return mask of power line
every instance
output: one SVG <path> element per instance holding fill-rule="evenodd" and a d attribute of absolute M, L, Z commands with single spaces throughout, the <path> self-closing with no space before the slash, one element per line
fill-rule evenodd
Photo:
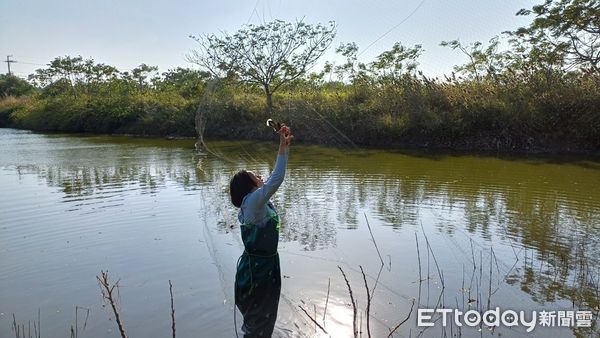
<path fill-rule="evenodd" d="M 252 17 L 256 11 L 257 6 L 260 0 L 257 0 L 255 3 L 254 7 L 246 23 L 246 25 L 248 25 Z M 258 14 L 257 15 L 258 17 Z"/>
<path fill-rule="evenodd" d="M 31 65 L 44 66 L 48 66 L 48 64 L 33 63 L 27 62 L 18 62 L 21 64 Z"/>
<path fill-rule="evenodd" d="M 426 0 L 422 0 L 419 4 L 410 14 L 397 24 L 383 34 L 365 48 L 362 52 L 357 55 L 358 56 L 362 55 L 368 49 L 384 37 L 402 24 L 418 11 L 425 1 Z"/>

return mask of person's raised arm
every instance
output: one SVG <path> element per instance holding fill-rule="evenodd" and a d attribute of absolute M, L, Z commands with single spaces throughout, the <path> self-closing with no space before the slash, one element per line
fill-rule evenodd
<path fill-rule="evenodd" d="M 279 131 L 280 137 L 279 149 L 273 172 L 262 187 L 258 188 L 252 195 L 256 195 L 255 200 L 256 204 L 266 204 L 274 193 L 275 193 L 284 180 L 289 148 L 293 136 L 288 126 L 283 125 Z"/>

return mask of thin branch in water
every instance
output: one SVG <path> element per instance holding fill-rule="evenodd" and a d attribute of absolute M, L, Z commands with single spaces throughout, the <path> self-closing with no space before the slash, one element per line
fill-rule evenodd
<path fill-rule="evenodd" d="M 473 240 L 470 238 L 471 253 L 472 255 L 473 268 L 475 271 L 476 267 L 475 259 L 474 255 Z"/>
<path fill-rule="evenodd" d="M 482 275 L 482 250 L 480 250 L 480 261 L 479 272 L 480 270 L 479 282 L 477 290 L 478 290 L 478 299 L 477 307 L 481 314 L 482 311 L 483 303 L 482 293 L 483 295 L 483 289 L 479 287 L 482 282 L 483 284 Z"/>
<path fill-rule="evenodd" d="M 323 316 L 323 324 L 325 327 L 325 319 L 327 310 L 328 302 L 330 291 L 330 278 L 328 278 L 328 285 L 326 301 Z"/>
<path fill-rule="evenodd" d="M 498 263 L 497 256 L 495 254 L 495 250 L 494 252 L 493 247 L 491 247 L 491 250 L 494 260 L 496 266 L 497 274 L 500 275 L 500 271 Z"/>
<path fill-rule="evenodd" d="M 109 281 L 108 271 L 105 272 L 101 270 L 101 275 L 96 277 L 99 283 L 101 289 L 102 295 L 104 300 L 108 301 L 111 306 L 119 329 L 120 334 L 122 338 L 127 338 L 117 305 L 117 300 L 113 294 L 115 287 L 117 290 L 117 294 L 119 294 L 119 289 L 118 285 L 119 281 L 118 281 L 111 285 Z"/>
<path fill-rule="evenodd" d="M 490 250 L 490 262 L 489 281 L 488 293 L 487 310 L 489 310 L 490 309 L 492 292 L 491 288 L 492 284 L 492 270 L 493 266 L 492 266 L 494 254 L 493 251 L 492 247 Z"/>
<path fill-rule="evenodd" d="M 314 317 L 316 320 L 317 316 L 316 304 L 313 304 Z M 315 332 L 317 331 L 317 327 L 315 325 Z"/>
<path fill-rule="evenodd" d="M 20 338 L 20 327 L 17 325 L 16 320 L 15 314 L 13 312 L 13 320 L 12 325 L 13 329 L 15 332 L 16 338 Z"/>
<path fill-rule="evenodd" d="M 42 309 L 38 308 L 38 317 L 37 334 L 37 338 L 41 338 L 41 310 Z M 35 324 L 34 327 L 35 329 Z"/>
<path fill-rule="evenodd" d="M 406 318 L 400 322 L 397 326 L 392 329 L 388 336 L 388 338 L 391 337 L 396 330 L 409 319 L 412 313 L 415 301 L 414 299 L 413 299 L 410 310 Z"/>
<path fill-rule="evenodd" d="M 353 308 L 353 336 L 357 338 L 357 330 L 356 326 L 357 316 L 357 308 L 356 303 L 354 299 L 351 287 L 349 282 L 342 268 L 338 265 L 338 268 L 341 272 L 344 278 L 348 288 Z"/>
<path fill-rule="evenodd" d="M 313 317 L 300 305 L 297 306 L 310 318 L 312 322 L 313 322 L 326 334 L 328 335 L 328 333 Z"/>
<path fill-rule="evenodd" d="M 176 336 L 175 317 L 174 303 L 173 298 L 172 285 L 171 280 L 169 280 L 170 300 L 171 307 L 171 311 L 172 331 L 172 337 L 175 338 Z"/>
<path fill-rule="evenodd" d="M 438 272 L 438 275 L 442 284 L 442 287 L 444 287 L 444 280 L 442 275 L 434 253 L 430 245 L 427 237 L 424 230 L 422 223 L 421 222 L 421 227 L 425 238 L 428 249 L 431 253 L 434 260 L 435 265 Z"/>
<path fill-rule="evenodd" d="M 89 317 L 90 309 L 84 307 L 76 306 L 75 315 L 75 327 L 71 326 L 71 336 L 74 338 L 78 338 L 79 327 L 78 322 L 78 313 L 79 309 L 86 310 L 86 315 L 84 323 L 82 330 L 86 330 L 85 329 L 87 325 L 87 321 Z"/>
<path fill-rule="evenodd" d="M 78 338 L 78 309 L 79 309 L 77 305 L 76 304 L 75 319 L 75 330 L 74 334 L 75 338 Z M 73 335 L 73 329 L 71 326 L 71 331 Z"/>
<path fill-rule="evenodd" d="M 87 312 L 86 313 L 86 317 L 84 323 L 83 329 L 85 332 L 85 330 L 87 326 L 87 322 L 89 317 L 90 309 L 86 308 L 85 308 Z"/>
<path fill-rule="evenodd" d="M 464 263 L 462 266 L 462 284 L 461 293 L 462 305 L 462 309 L 464 309 L 464 298 L 466 289 L 465 288 L 465 278 L 464 267 Z M 459 309 L 458 304 L 457 305 L 457 309 Z"/>
<path fill-rule="evenodd" d="M 415 231 L 415 237 L 417 252 L 418 259 L 419 277 L 419 282 L 418 301 L 419 305 L 420 303 L 421 294 L 422 284 L 422 280 L 423 282 L 422 275 L 421 261 L 420 254 L 419 245 L 417 233 Z"/>
<path fill-rule="evenodd" d="M 364 214 L 369 231 L 373 241 L 374 245 L 376 249 L 381 262 L 382 267 L 384 265 L 384 261 L 383 260 L 380 252 L 374 237 L 366 214 L 365 212 Z"/>
<path fill-rule="evenodd" d="M 374 297 L 374 293 L 378 285 L 381 274 L 383 270 L 384 266 L 380 266 L 380 268 L 378 272 L 377 277 L 375 280 L 375 282 L 372 290 L 371 291 L 371 299 L 375 298 Z"/>
<path fill-rule="evenodd" d="M 458 337 L 462 337 L 462 335 L 461 326 L 458 326 L 457 324 L 458 336 Z M 455 296 L 456 305 L 456 309 L 459 309 L 458 299 Z M 463 310 L 464 308 L 464 294 L 463 296 Z"/>
<path fill-rule="evenodd" d="M 365 285 L 367 296 L 366 318 L 367 324 L 366 322 L 367 328 L 367 333 L 369 338 L 371 338 L 370 323 L 370 310 L 371 298 L 368 285 L 365 274 L 363 268 L 359 265 L 363 278 Z"/>

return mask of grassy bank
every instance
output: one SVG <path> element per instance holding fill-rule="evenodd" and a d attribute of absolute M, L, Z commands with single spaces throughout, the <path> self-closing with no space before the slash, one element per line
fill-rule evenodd
<path fill-rule="evenodd" d="M 265 114 L 264 95 L 259 88 L 225 81 L 207 89 L 207 79 L 198 75 L 191 84 L 183 85 L 165 80 L 141 87 L 133 81 L 118 78 L 86 84 L 53 84 L 24 96 L 7 96 L 0 100 L 0 126 L 43 131 L 77 132 L 195 137 L 195 115 L 198 108 L 207 116 L 205 139 L 263 139 L 271 137 L 264 127 L 264 121 L 270 117 L 288 122 L 301 142 L 334 145 L 352 142 L 360 146 L 444 148 L 483 151 L 503 151 L 595 152 L 600 148 L 600 91 L 598 79 L 574 75 L 553 78 L 551 84 L 544 78 L 528 83 L 495 83 L 491 81 L 438 81 L 412 75 L 405 75 L 393 81 L 367 81 L 348 84 L 337 82 L 299 82 L 274 95 L 274 115 Z"/>

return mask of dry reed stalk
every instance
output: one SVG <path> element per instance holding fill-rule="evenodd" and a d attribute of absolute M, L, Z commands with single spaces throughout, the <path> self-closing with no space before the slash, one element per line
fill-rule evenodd
<path fill-rule="evenodd" d="M 488 293 L 487 310 L 489 310 L 490 309 L 492 292 L 491 287 L 492 283 L 492 279 L 493 255 L 493 249 L 491 249 L 490 252 L 490 265 L 489 282 Z"/>
<path fill-rule="evenodd" d="M 83 330 L 85 330 L 87 323 L 89 317 L 90 309 L 84 307 L 76 306 L 75 317 L 75 327 L 71 326 L 71 337 L 74 338 L 78 338 L 78 333 L 79 329 L 78 322 L 78 313 L 79 309 L 86 310 L 86 315 L 83 327 Z"/>
<path fill-rule="evenodd" d="M 483 282 L 482 275 L 482 256 L 483 258 L 482 250 L 480 250 L 480 261 L 479 272 L 480 272 L 478 288 L 477 287 L 478 292 L 477 307 L 480 313 L 482 312 L 482 305 L 483 307 L 482 297 L 483 289 L 481 288 L 480 287 Z"/>
<path fill-rule="evenodd" d="M 423 281 L 422 276 L 422 272 L 420 254 L 419 245 L 417 233 L 415 231 L 415 238 L 417 250 L 417 254 L 419 267 L 419 281 L 421 282 Z"/>
<path fill-rule="evenodd" d="M 422 274 L 422 269 L 421 264 L 420 251 L 419 246 L 417 233 L 415 231 L 415 237 L 417 252 L 418 261 L 419 273 L 419 284 L 418 297 L 418 301 L 416 301 L 420 304 L 421 295 L 422 287 L 422 281 L 423 283 Z"/>
<path fill-rule="evenodd" d="M 378 285 L 381 274 L 383 270 L 384 266 L 380 266 L 380 268 L 377 275 L 373 288 L 371 291 L 371 297 L 373 300 L 374 296 L 374 293 Z"/>
<path fill-rule="evenodd" d="M 328 278 L 328 285 L 326 301 L 323 316 L 323 324 L 325 327 L 325 320 L 327 309 L 329 296 L 330 290 L 330 278 Z"/>
<path fill-rule="evenodd" d="M 174 303 L 173 299 L 172 284 L 171 280 L 169 280 L 170 299 L 171 309 L 171 315 L 172 327 L 171 325 L 172 331 L 172 337 L 175 338 L 176 336 L 175 317 Z"/>
<path fill-rule="evenodd" d="M 434 260 L 435 265 L 438 273 L 438 275 L 442 284 L 442 287 L 444 287 L 444 281 L 443 276 L 440 269 L 435 255 L 428 240 L 428 238 L 425 233 L 422 223 L 421 222 L 421 227 L 425 238 L 427 247 L 432 256 Z"/>
<path fill-rule="evenodd" d="M 311 321 L 321 329 L 324 333 L 328 335 L 328 333 L 313 317 L 300 305 L 297 306 L 308 316 L 308 317 Z"/>
<path fill-rule="evenodd" d="M 359 265 L 363 278 L 365 285 L 367 296 L 366 318 L 367 333 L 369 338 L 371 338 L 370 323 L 370 314 L 371 296 L 370 294 L 368 285 L 365 274 L 363 270 L 362 266 Z"/>
<path fill-rule="evenodd" d="M 313 304 L 314 316 L 315 320 L 317 317 L 317 315 L 316 304 Z M 317 331 L 317 327 L 315 325 L 315 332 Z"/>
<path fill-rule="evenodd" d="M 16 319 L 14 312 L 12 315 L 13 317 L 12 327 L 15 332 L 16 338 L 20 338 L 20 327 L 18 324 L 17 326 Z"/>
<path fill-rule="evenodd" d="M 368 220 L 368 219 L 365 212 L 364 214 L 368 227 L 371 237 L 381 262 L 382 267 L 384 265 L 384 261 L 383 260 L 380 252 L 374 237 Z"/>
<path fill-rule="evenodd" d="M 406 318 L 399 323 L 398 325 L 394 327 L 388 335 L 388 338 L 391 337 L 396 330 L 409 319 L 412 313 L 415 301 L 414 299 L 413 299 L 410 310 Z"/>
<path fill-rule="evenodd" d="M 357 330 L 356 326 L 357 316 L 357 308 L 356 303 L 354 299 L 352 290 L 349 282 L 342 268 L 338 265 L 338 268 L 341 272 L 346 282 L 349 292 L 353 308 L 353 336 L 357 338 Z"/>
<path fill-rule="evenodd" d="M 39 338 L 38 332 L 35 320 L 33 321 L 34 329 L 34 336 L 32 336 L 31 324 L 31 320 L 28 321 L 27 330 L 26 329 L 25 324 L 17 324 L 16 317 L 14 313 L 12 314 L 13 320 L 11 326 L 12 329 L 15 333 L 15 337 L 18 338 L 33 338 L 31 337 Z M 39 308 L 38 310 L 38 325 L 39 323 Z"/>

